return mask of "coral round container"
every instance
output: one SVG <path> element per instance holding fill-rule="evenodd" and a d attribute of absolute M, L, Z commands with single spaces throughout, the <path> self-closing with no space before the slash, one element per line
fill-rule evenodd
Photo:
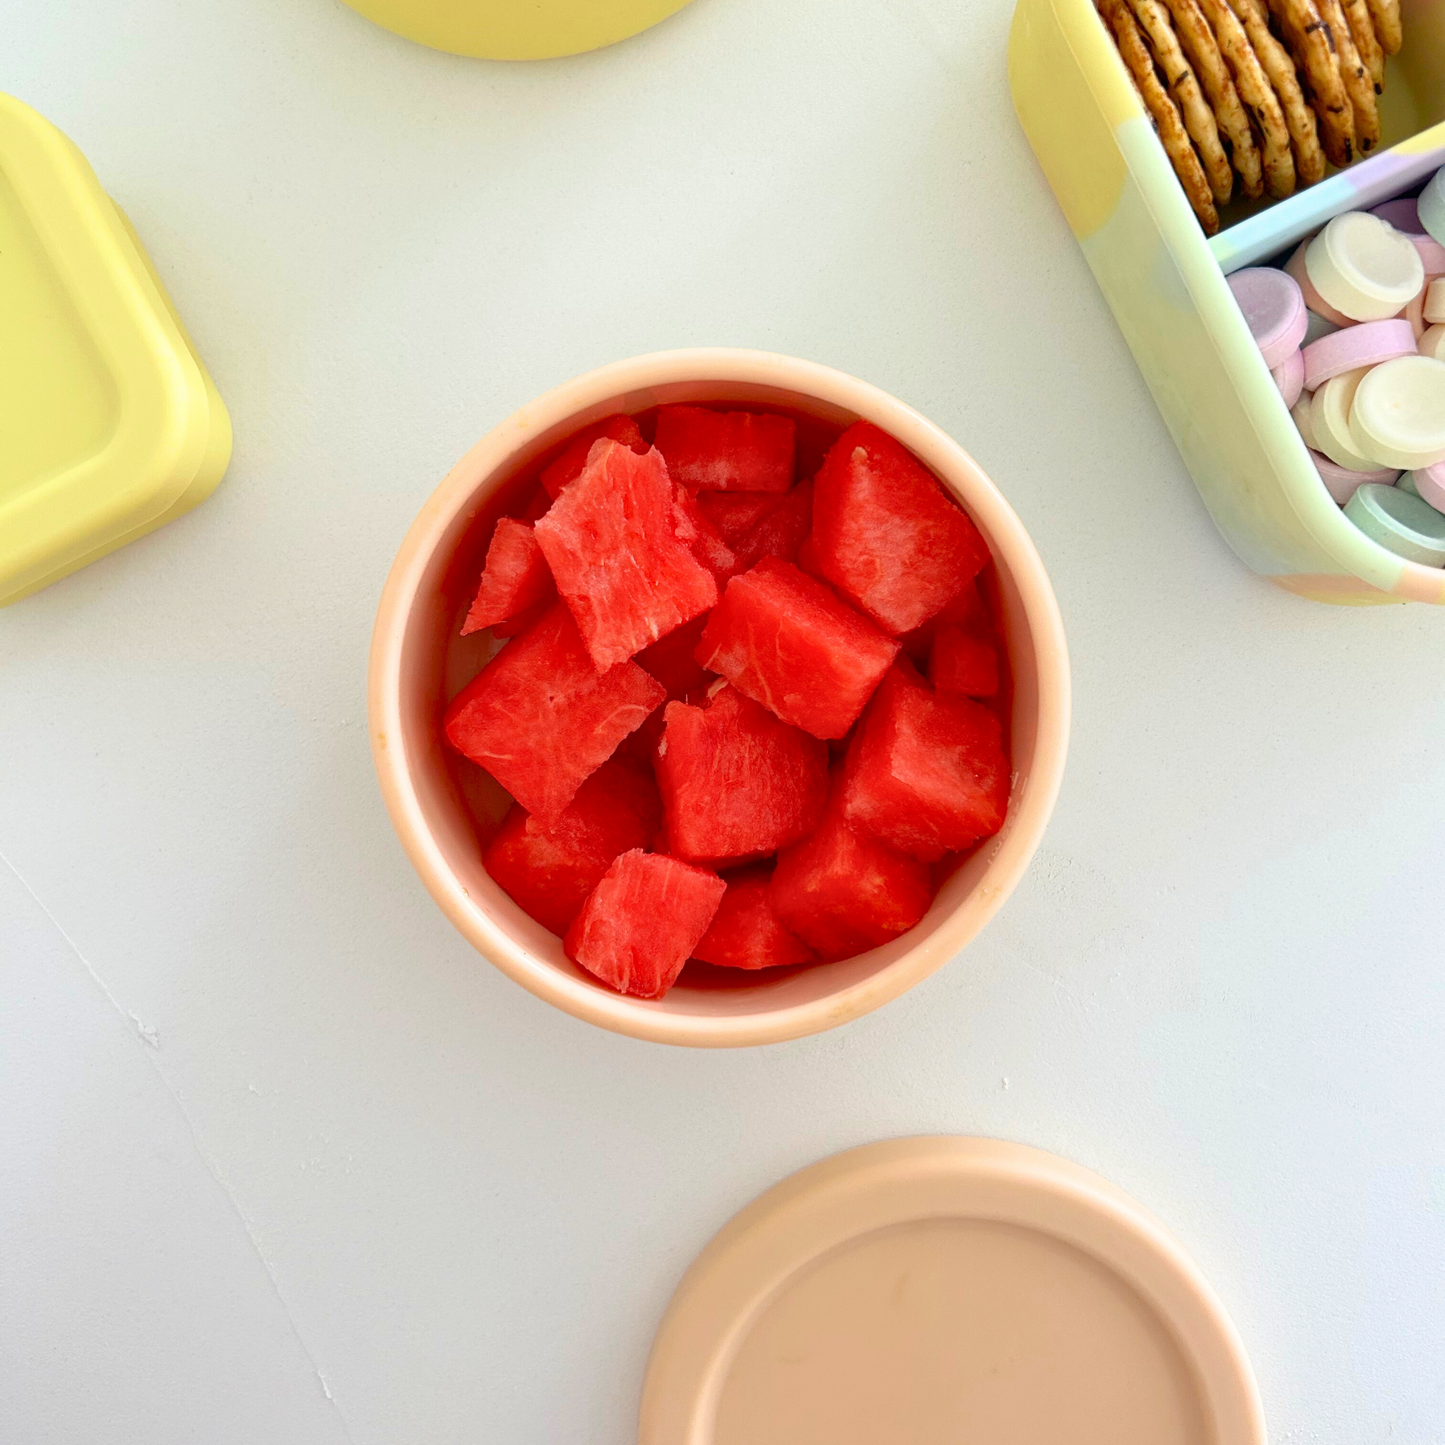
<path fill-rule="evenodd" d="M 513 0 L 346 0 L 352 8 L 383 27 L 432 48 L 473 57 L 506 60 L 554 58 L 588 51 L 620 41 L 656 24 L 682 8 L 689 0 L 530 0 L 526 4 Z"/>
<path fill-rule="evenodd" d="M 950 438 L 903 403 L 863 382 L 813 363 L 754 351 L 702 349 L 656 354 L 614 364 L 567 383 L 523 408 L 491 431 L 455 466 L 412 523 L 384 587 L 373 636 L 369 680 L 369 723 L 373 753 L 385 802 L 403 846 L 430 893 L 461 933 L 487 958 L 533 993 L 579 1018 L 635 1037 L 696 1046 L 735 1046 L 789 1039 L 844 1024 L 895 997 L 956 955 L 990 919 L 1019 880 L 1044 831 L 1060 785 L 1069 728 L 1070 682 L 1061 617 L 1042 562 L 1014 512 L 969 456 Z M 690 983 L 686 974 L 664 999 L 653 1001 L 624 996 L 600 984 L 566 958 L 560 940 L 526 915 L 487 875 L 469 806 L 503 808 L 507 800 L 477 768 L 459 776 L 443 742 L 439 719 L 445 703 L 482 663 L 457 636 L 495 520 L 529 468 L 572 431 L 604 416 L 674 402 L 781 406 L 840 428 L 862 417 L 885 429 L 916 454 L 967 509 L 991 547 L 998 579 L 1003 631 L 1014 681 L 1011 802 L 1003 831 L 977 849 L 943 885 L 921 924 L 886 945 L 840 963 L 750 976 L 727 988 Z"/>

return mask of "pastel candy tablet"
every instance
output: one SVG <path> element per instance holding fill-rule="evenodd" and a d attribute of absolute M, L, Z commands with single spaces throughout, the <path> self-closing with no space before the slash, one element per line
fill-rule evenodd
<path fill-rule="evenodd" d="M 1445 324 L 1431 326 L 1421 335 L 1417 348 L 1421 355 L 1445 361 Z"/>
<path fill-rule="evenodd" d="M 1426 287 L 1423 309 L 1424 320 L 1432 324 L 1445 323 L 1445 275 L 1431 280 Z"/>
<path fill-rule="evenodd" d="M 1344 512 L 1362 532 L 1383 547 L 1408 560 L 1435 567 L 1445 566 L 1445 517 L 1420 498 L 1393 486 L 1366 484 L 1358 487 L 1345 505 Z"/>
<path fill-rule="evenodd" d="M 1422 229 L 1436 241 L 1445 247 L 1445 167 L 1438 171 L 1424 189 L 1416 204 Z"/>
<path fill-rule="evenodd" d="M 1357 387 L 1349 407 L 1349 428 L 1353 447 L 1377 465 L 1416 471 L 1445 460 L 1445 362 L 1430 357 L 1410 356 L 1390 361 L 1369 370 Z"/>
<path fill-rule="evenodd" d="M 1410 234 L 1420 233 L 1422 229 L 1419 218 L 1417 203 L 1413 198 L 1398 198 L 1372 208 L 1370 213 L 1386 221 L 1398 230 Z"/>
<path fill-rule="evenodd" d="M 1407 319 L 1389 319 L 1341 329 L 1303 349 L 1304 386 L 1313 392 L 1333 377 L 1357 368 L 1374 365 L 1401 356 L 1414 354 L 1416 350 L 1416 333 Z"/>
<path fill-rule="evenodd" d="M 1228 283 L 1267 366 L 1272 370 L 1283 365 L 1302 343 L 1307 327 L 1307 310 L 1298 282 L 1285 272 L 1271 267 L 1253 267 L 1237 271 L 1228 277 Z"/>
<path fill-rule="evenodd" d="M 1343 507 L 1358 488 L 1365 484 L 1393 485 L 1400 473 L 1392 470 L 1353 471 L 1339 466 L 1330 459 L 1316 451 L 1311 451 L 1311 458 L 1328 492 L 1337 505 Z"/>
<path fill-rule="evenodd" d="M 1291 409 L 1291 416 L 1307 448 L 1317 453 L 1319 449 L 1315 437 L 1311 420 L 1312 395 L 1305 391 Z"/>
<path fill-rule="evenodd" d="M 1319 294 L 1309 276 L 1305 263 L 1307 250 L 1311 242 L 1311 237 L 1301 242 L 1286 264 L 1285 270 L 1298 284 L 1309 311 L 1314 315 L 1338 328 L 1353 326 L 1355 321 L 1333 307 Z"/>
<path fill-rule="evenodd" d="M 1445 245 L 1427 235 L 1411 235 L 1411 240 L 1420 256 L 1427 278 L 1434 276 L 1445 275 Z"/>
<path fill-rule="evenodd" d="M 1361 368 L 1333 378 L 1314 393 L 1311 410 L 1311 422 L 1318 449 L 1340 466 L 1354 472 L 1371 472 L 1379 465 L 1356 449 L 1350 430 L 1349 420 L 1351 407 L 1357 390 L 1369 369 Z"/>
<path fill-rule="evenodd" d="M 1305 249 L 1305 271 L 1319 295 L 1339 312 L 1358 321 L 1382 320 L 1399 314 L 1424 283 L 1424 268 L 1421 256 L 1409 238 L 1381 219 L 1366 212 L 1348 212 L 1332 219 Z"/>
<path fill-rule="evenodd" d="M 1445 512 L 1445 463 L 1435 467 L 1404 473 L 1396 484 L 1399 489 L 1419 497 L 1437 511 Z"/>
<path fill-rule="evenodd" d="M 1284 363 L 1272 370 L 1271 374 L 1287 408 L 1293 408 L 1298 401 L 1304 389 L 1305 373 L 1305 366 L 1302 354 L 1298 349 L 1290 354 Z"/>

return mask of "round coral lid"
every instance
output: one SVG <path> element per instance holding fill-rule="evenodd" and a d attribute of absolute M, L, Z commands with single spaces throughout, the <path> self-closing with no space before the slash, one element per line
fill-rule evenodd
<path fill-rule="evenodd" d="M 640 1445 L 1004 1445 L 1263 1445 L 1266 1427 L 1245 1350 L 1219 1300 L 1185 1252 L 1141 1206 L 1103 1179 L 1048 1153 L 998 1141 L 932 1136 L 873 1144 L 812 1165 L 766 1193 L 722 1229 L 683 1278 L 658 1333 L 647 1373 L 640 1421 Z"/>

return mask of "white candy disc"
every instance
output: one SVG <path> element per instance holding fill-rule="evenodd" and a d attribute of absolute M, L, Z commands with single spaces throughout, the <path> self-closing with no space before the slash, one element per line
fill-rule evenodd
<path fill-rule="evenodd" d="M 1420 291 L 1426 278 L 1420 254 L 1408 237 L 1369 212 L 1348 212 L 1332 219 L 1307 247 L 1304 265 L 1313 286 L 1331 307 L 1357 321 L 1383 320 L 1397 315 Z"/>
<path fill-rule="evenodd" d="M 1417 471 L 1445 460 L 1445 361 L 1418 355 L 1399 358 L 1371 368 L 1356 388 L 1348 415 L 1352 446 L 1376 465 Z"/>

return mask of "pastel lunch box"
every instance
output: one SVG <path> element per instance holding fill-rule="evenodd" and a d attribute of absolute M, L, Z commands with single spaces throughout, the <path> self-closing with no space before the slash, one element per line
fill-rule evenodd
<path fill-rule="evenodd" d="M 1405 46 L 1390 62 L 1381 103 L 1382 147 L 1375 155 L 1279 202 L 1236 202 L 1223 212 L 1219 235 L 1205 238 L 1092 0 L 1019 0 L 1011 29 L 1008 75 L 1019 119 L 1211 515 L 1231 547 L 1251 569 L 1297 595 L 1332 603 L 1445 602 L 1445 571 L 1405 561 L 1361 534 L 1329 497 L 1225 281 L 1227 272 L 1284 254 L 1335 214 L 1370 206 L 1417 186 L 1445 161 L 1445 0 L 1402 0 Z"/>
<path fill-rule="evenodd" d="M 0 95 L 0 606 L 18 600 L 191 509 L 217 486 L 230 458 L 232 435 L 227 411 L 135 233 L 78 149 L 37 112 L 10 96 Z"/>

